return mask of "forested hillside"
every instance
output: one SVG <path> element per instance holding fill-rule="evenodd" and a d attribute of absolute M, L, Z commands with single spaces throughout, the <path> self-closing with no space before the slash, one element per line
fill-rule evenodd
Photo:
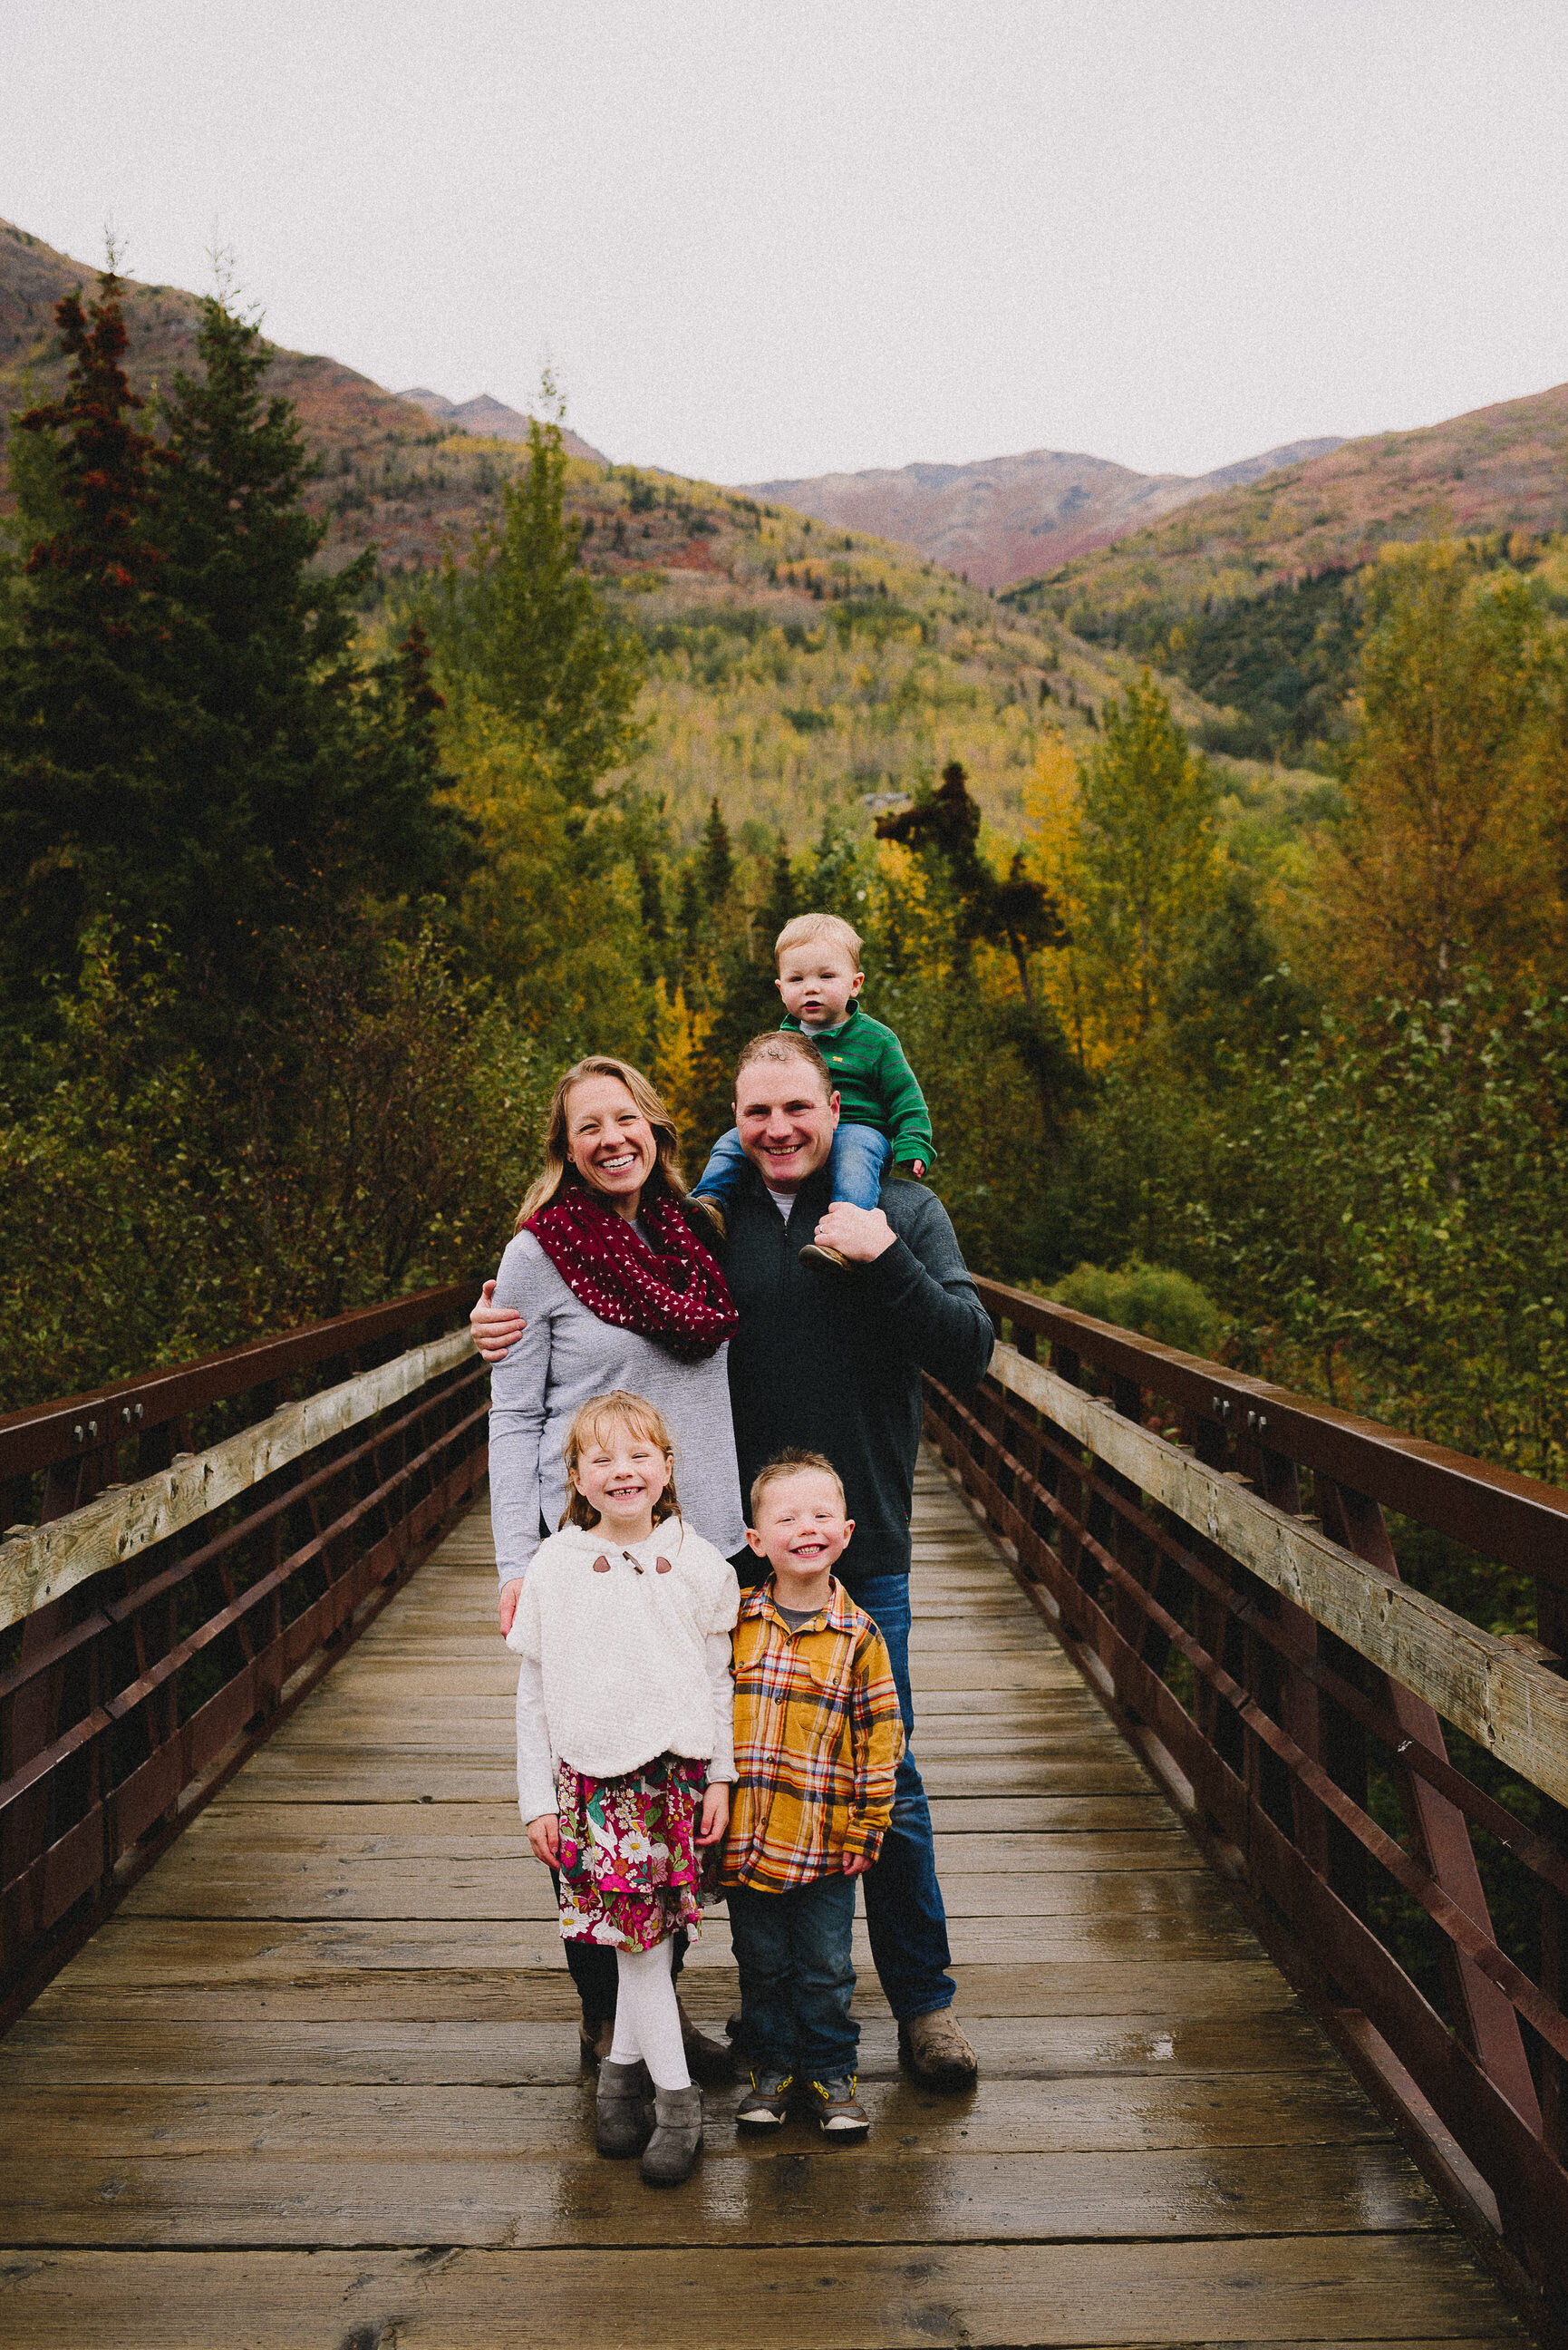
<path fill-rule="evenodd" d="M 1118 648 L 1090 650 L 1049 610 L 1019 610 L 891 547 L 729 493 L 575 461 L 546 419 L 439 565 L 341 556 L 306 428 L 260 336 L 215 298 L 196 307 L 190 355 L 140 404 L 132 363 L 143 297 L 110 280 L 57 311 L 65 353 L 8 439 L 15 505 L 0 564 L 0 1366 L 12 1404 L 494 1262 L 536 1152 L 541 1107 L 557 1071 L 585 1049 L 620 1051 L 655 1076 L 696 1159 L 725 1122 L 735 1049 L 776 1014 L 771 941 L 807 905 L 844 913 L 865 934 L 867 1007 L 897 1027 L 930 1098 L 939 1152 L 933 1178 L 977 1266 L 1064 1293 L 1494 1458 L 1556 1476 L 1568 1459 L 1568 1245 L 1562 1172 L 1568 1093 L 1568 650 L 1552 546 L 1436 539 L 1272 598 L 1225 605 L 1168 652 L 1239 702 L 1283 664 L 1314 671 L 1314 741 L 1332 733 L 1332 778 L 1207 754 L 1218 712 Z"/>
<path fill-rule="evenodd" d="M 1048 613 L 1089 641 L 1168 668 L 1227 714 L 1204 735 L 1212 747 L 1332 768 L 1345 733 L 1340 712 L 1349 683 L 1358 628 L 1355 578 L 1385 546 L 1464 537 L 1484 546 L 1487 560 L 1530 567 L 1553 597 L 1568 588 L 1568 568 L 1556 539 L 1568 526 L 1568 385 L 1415 431 L 1386 433 L 1345 443 L 1310 463 L 1187 505 L 1176 515 L 1008 589 L 1003 601 L 1019 613 Z"/>
<path fill-rule="evenodd" d="M 867 830 L 867 798 L 931 780 L 950 757 L 965 760 L 987 815 L 1016 825 L 1042 728 L 1087 733 L 1101 702 L 1137 671 L 1137 661 L 1084 645 L 1053 621 L 999 608 L 988 596 L 909 551 L 710 485 L 587 461 L 565 429 L 565 512 L 580 528 L 579 559 L 649 651 L 640 777 L 690 841 L 716 794 L 732 821 L 805 838 L 829 811 Z M 526 444 L 479 438 L 389 393 L 331 359 L 282 350 L 262 339 L 267 394 L 289 400 L 317 470 L 300 483 L 300 506 L 324 525 L 317 561 L 332 569 L 370 550 L 377 563 L 358 598 L 366 627 L 380 635 L 443 562 L 498 521 L 503 490 L 527 468 Z M 62 388 L 67 367 L 53 324 L 56 304 L 95 274 L 9 224 L 0 223 L 0 418 Z M 202 311 L 195 296 L 123 281 L 127 379 L 143 395 L 193 363 Z M 1177 686 L 1182 719 L 1197 726 L 1217 714 Z"/>

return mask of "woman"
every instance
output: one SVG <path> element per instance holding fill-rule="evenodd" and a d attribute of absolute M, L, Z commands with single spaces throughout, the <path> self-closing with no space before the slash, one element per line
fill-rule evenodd
<path fill-rule="evenodd" d="M 621 1388 L 647 1398 L 671 1429 L 684 1513 L 693 1528 L 727 1556 L 745 1544 L 725 1357 L 737 1316 L 722 1273 L 692 1227 L 707 1228 L 702 1211 L 686 1207 L 674 1123 L 656 1091 L 633 1066 L 605 1055 L 577 1062 L 557 1083 L 547 1117 L 544 1170 L 525 1198 L 493 1287 L 493 1305 L 520 1316 L 523 1335 L 492 1370 L 490 1474 L 503 1633 L 510 1629 L 524 1571 L 542 1538 L 560 1524 L 567 1498 L 563 1444 L 578 1408 L 591 1397 Z M 615 1952 L 588 1943 L 567 1943 L 567 1960 L 582 2002 L 584 2055 L 596 2063 L 608 2049 L 616 2002 Z M 727 2052 L 694 2031 L 682 2012 L 689 2064 L 699 2074 L 728 2066 Z"/>

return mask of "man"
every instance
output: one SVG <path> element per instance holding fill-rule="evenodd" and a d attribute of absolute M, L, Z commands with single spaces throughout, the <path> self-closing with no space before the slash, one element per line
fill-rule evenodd
<path fill-rule="evenodd" d="M 728 1209 L 724 1271 L 741 1318 L 729 1355 L 729 1378 L 742 1490 L 782 1451 L 819 1451 L 838 1471 L 857 1534 L 840 1565 L 840 1581 L 877 1627 L 889 1651 L 907 1736 L 914 1730 L 909 1665 L 910 1509 L 920 1434 L 922 1371 L 962 1390 L 978 1383 L 989 1363 L 994 1336 L 942 1205 L 915 1181 L 888 1180 L 874 1209 L 832 1201 L 829 1164 L 839 1105 L 824 1056 L 802 1032 L 778 1029 L 755 1037 L 739 1056 L 735 1089 L 736 1126 L 748 1165 Z M 950 2013 L 955 1994 L 927 1795 L 908 1750 L 896 1778 L 894 1809 L 877 1865 L 863 1879 L 867 1919 L 877 1971 L 898 2025 L 900 2056 L 929 2087 L 963 2089 L 976 2078 L 975 2053 Z M 483 1356 L 496 1361 L 520 1332 L 516 1315 L 492 1308 L 489 1286 L 471 1322 Z M 799 1257 L 808 1240 L 845 1259 L 847 1271 L 831 1274 Z M 750 1551 L 732 1560 L 743 1582 L 755 1580 Z"/>
<path fill-rule="evenodd" d="M 821 1451 L 839 1471 L 857 1533 L 837 1570 L 849 1595 L 879 1627 L 892 1660 L 907 1734 L 914 1728 L 909 1669 L 910 1509 L 921 1422 L 921 1372 L 961 1390 L 978 1383 L 990 1360 L 994 1336 L 941 1203 L 914 1181 L 888 1180 L 874 1210 L 832 1201 L 828 1164 L 839 1107 L 823 1055 L 800 1032 L 774 1031 L 754 1038 L 739 1057 L 735 1093 L 736 1127 L 750 1166 L 730 1207 L 723 1269 L 741 1317 L 728 1361 L 742 1491 L 766 1462 L 787 1448 Z M 931 2087 L 963 2088 L 976 2077 L 974 2051 L 950 2015 L 954 1991 L 927 1795 L 909 1753 L 898 1766 L 894 1811 L 877 1865 L 863 1880 L 867 1919 L 877 1971 L 898 2024 L 900 2055 Z M 850 1272 L 835 1276 L 799 1258 L 808 1240 L 846 1260 Z"/>

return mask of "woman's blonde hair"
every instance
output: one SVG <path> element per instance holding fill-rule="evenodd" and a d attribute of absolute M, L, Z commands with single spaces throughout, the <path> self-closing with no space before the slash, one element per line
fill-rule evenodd
<path fill-rule="evenodd" d="M 603 1441 L 605 1429 L 619 1427 L 659 1449 L 670 1466 L 665 1488 L 652 1507 L 654 1525 L 680 1513 L 673 1468 L 673 1443 L 660 1412 L 646 1399 L 631 1391 L 618 1389 L 587 1399 L 575 1414 L 563 1446 L 569 1496 L 558 1525 L 573 1524 L 592 1531 L 599 1519 L 575 1482 L 582 1451 L 590 1444 Z"/>
<path fill-rule="evenodd" d="M 589 1055 L 573 1065 L 558 1080 L 552 1097 L 545 1126 L 544 1168 L 525 1194 L 514 1229 L 520 1232 L 531 1217 L 556 1197 L 565 1182 L 581 1183 L 567 1149 L 568 1096 L 575 1085 L 595 1076 L 617 1079 L 626 1087 L 639 1114 L 646 1118 L 653 1130 L 656 1150 L 654 1179 L 660 1176 L 666 1188 L 678 1201 L 685 1196 L 687 1187 L 678 1161 L 679 1135 L 674 1120 L 659 1095 L 642 1073 L 628 1063 L 608 1055 Z"/>

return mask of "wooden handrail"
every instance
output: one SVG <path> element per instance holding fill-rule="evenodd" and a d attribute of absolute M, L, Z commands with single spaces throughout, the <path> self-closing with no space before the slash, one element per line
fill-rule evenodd
<path fill-rule="evenodd" d="M 57 1399 L 0 1417 L 0 1480 L 27 1477 L 79 1457 L 96 1446 L 124 1440 L 269 1383 L 288 1379 L 323 1362 L 376 1346 L 427 1322 L 449 1320 L 472 1302 L 478 1283 L 472 1281 L 426 1289 L 183 1364 L 161 1368 L 66 1399 Z"/>
<path fill-rule="evenodd" d="M 421 1389 L 474 1353 L 467 1330 L 412 1349 L 348 1381 L 281 1407 L 265 1419 L 200 1452 L 179 1456 L 166 1471 L 106 1492 L 82 1508 L 0 1543 L 0 1629 L 15 1623 L 111 1566 L 120 1565 L 236 1498 L 244 1490 Z"/>
<path fill-rule="evenodd" d="M 1112 1378 L 1127 1378 L 1241 1437 L 1248 1434 L 1306 1469 L 1331 1477 L 1386 1508 L 1437 1524 L 1464 1545 L 1568 1591 L 1568 1492 L 1396 1430 L 1255 1377 L 1199 1358 L 1002 1284 L 981 1277 L 976 1285 L 992 1317 L 1064 1349 Z"/>
<path fill-rule="evenodd" d="M 1231 1475 L 1209 1465 L 1006 1345 L 997 1346 L 991 1374 L 1002 1387 L 1020 1396 L 1179 1519 L 1192 1527 L 1554 1800 L 1568 1805 L 1568 1682 L 1443 1606 L 1335 1544 L 1315 1525 L 1271 1505 Z"/>

